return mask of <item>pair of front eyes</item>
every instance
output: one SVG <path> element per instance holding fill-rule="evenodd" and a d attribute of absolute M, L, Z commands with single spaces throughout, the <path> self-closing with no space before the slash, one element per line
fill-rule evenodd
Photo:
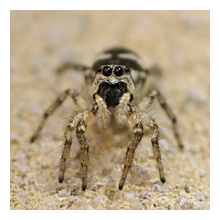
<path fill-rule="evenodd" d="M 118 76 L 122 76 L 124 72 L 127 73 L 129 72 L 129 68 L 125 67 L 124 69 L 120 66 L 118 66 L 114 67 L 114 69 L 109 66 L 105 66 L 103 67 L 99 67 L 97 71 L 97 72 L 101 72 L 102 71 L 104 76 L 110 76 L 112 73 L 113 71 L 115 75 Z"/>

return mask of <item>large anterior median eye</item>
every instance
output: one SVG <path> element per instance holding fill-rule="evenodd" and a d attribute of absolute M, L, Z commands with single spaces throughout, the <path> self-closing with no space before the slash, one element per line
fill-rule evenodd
<path fill-rule="evenodd" d="M 116 68 L 115 66 L 114 73 L 116 76 L 120 76 L 123 75 L 123 68 L 122 68 L 119 66 L 117 66 Z"/>
<path fill-rule="evenodd" d="M 103 69 L 103 75 L 106 76 L 110 76 L 112 72 L 112 68 L 108 66 L 105 66 Z"/>

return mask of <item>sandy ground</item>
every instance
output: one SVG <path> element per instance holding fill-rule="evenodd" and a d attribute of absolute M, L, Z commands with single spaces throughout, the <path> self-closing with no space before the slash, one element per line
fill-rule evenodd
<path fill-rule="evenodd" d="M 210 22 L 209 11 L 11 11 L 11 104 L 10 195 L 10 209 L 18 209 L 112 209 L 172 209 L 194 209 L 210 209 L 210 101 Z M 185 146 L 184 151 L 180 151 L 173 136 L 170 122 L 157 103 L 151 108 L 149 114 L 154 116 L 160 127 L 161 137 L 160 143 L 163 149 L 164 162 L 166 169 L 167 183 L 160 184 L 156 162 L 152 157 L 152 151 L 149 134 L 144 137 L 137 151 L 131 171 L 127 179 L 123 190 L 119 191 L 118 186 L 127 145 L 130 136 L 124 129 L 100 131 L 93 127 L 88 128 L 87 135 L 90 141 L 90 158 L 88 181 L 88 186 L 85 192 L 81 191 L 80 164 L 78 155 L 79 147 L 75 137 L 63 184 L 58 184 L 59 159 L 62 151 L 63 133 L 69 117 L 74 114 L 77 110 L 70 98 L 48 120 L 38 140 L 31 145 L 28 140 L 37 126 L 43 113 L 62 90 L 75 87 L 83 89 L 81 73 L 74 71 L 68 71 L 58 77 L 54 70 L 65 61 L 73 60 L 87 65 L 91 65 L 97 54 L 113 46 L 122 46 L 136 51 L 142 58 L 146 68 L 156 63 L 163 69 L 163 77 L 152 80 L 164 95 L 177 117 L 182 138 Z"/>

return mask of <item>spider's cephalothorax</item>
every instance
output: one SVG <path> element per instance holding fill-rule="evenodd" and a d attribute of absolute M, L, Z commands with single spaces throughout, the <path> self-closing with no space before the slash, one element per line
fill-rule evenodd
<path fill-rule="evenodd" d="M 59 183 L 64 180 L 65 165 L 69 154 L 72 143 L 72 132 L 75 132 L 81 148 L 80 156 L 81 166 L 82 190 L 85 190 L 87 186 L 87 175 L 89 156 L 89 143 L 85 136 L 86 127 L 90 125 L 94 120 L 98 119 L 99 125 L 103 130 L 109 126 L 110 120 L 114 119 L 119 127 L 123 126 L 123 119 L 126 117 L 133 129 L 134 135 L 128 144 L 121 178 L 119 184 L 119 190 L 123 188 L 127 175 L 132 163 L 135 151 L 143 136 L 144 132 L 144 127 L 149 127 L 152 131 L 151 139 L 154 156 L 157 162 L 160 178 L 163 183 L 166 182 L 159 143 L 159 129 L 154 119 L 146 113 L 146 111 L 139 112 L 140 106 L 144 104 L 143 101 L 136 102 L 136 95 L 140 96 L 143 91 L 143 87 L 145 86 L 146 78 L 150 73 L 149 69 L 143 68 L 137 55 L 132 51 L 122 48 L 115 48 L 105 51 L 100 55 L 94 63 L 91 68 L 83 65 L 70 62 L 64 64 L 58 71 L 59 73 L 69 68 L 75 69 L 84 72 L 85 78 L 87 84 L 92 84 L 92 96 L 94 103 L 91 108 L 77 115 L 70 120 L 65 132 L 64 137 L 65 141 L 63 146 L 63 150 L 60 163 Z M 179 147 L 183 148 L 177 128 L 177 122 L 175 116 L 158 90 L 154 89 L 141 96 L 148 107 L 156 98 L 172 122 L 174 134 L 177 140 Z M 76 105 L 80 94 L 73 89 L 68 89 L 59 95 L 50 107 L 46 110 L 36 131 L 31 138 L 31 142 L 35 141 L 43 127 L 46 120 L 67 97 L 71 96 Z M 135 99 L 136 105 L 132 104 Z M 109 116 L 114 113 L 114 117 Z"/>
<path fill-rule="evenodd" d="M 118 105 L 121 98 L 125 93 L 129 92 L 131 95 L 131 97 L 129 101 L 132 101 L 134 94 L 135 89 L 131 75 L 130 69 L 128 67 L 121 65 L 103 65 L 98 68 L 98 69 L 96 73 L 94 81 L 92 86 L 93 96 L 94 100 L 96 94 L 100 95 L 108 106 L 114 106 Z"/>

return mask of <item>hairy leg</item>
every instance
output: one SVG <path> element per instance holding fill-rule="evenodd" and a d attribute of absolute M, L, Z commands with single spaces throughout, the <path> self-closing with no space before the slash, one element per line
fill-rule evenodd
<path fill-rule="evenodd" d="M 53 114 L 53 113 L 65 100 L 68 96 L 71 96 L 75 104 L 77 105 L 77 98 L 79 97 L 79 93 L 74 90 L 68 89 L 67 89 L 59 95 L 49 108 L 45 111 L 41 120 L 38 126 L 36 131 L 34 133 L 30 139 L 31 144 L 32 143 L 38 138 L 39 134 L 41 131 L 48 117 Z"/>
<path fill-rule="evenodd" d="M 92 72 L 93 72 L 91 68 L 82 64 L 79 64 L 71 62 L 67 62 L 65 63 L 59 67 L 56 71 L 59 75 L 60 74 L 69 69 L 72 69 L 83 72 L 85 79 L 87 83 L 92 83 L 93 79 L 94 76 L 92 76 Z"/>
<path fill-rule="evenodd" d="M 65 163 L 69 156 L 70 150 L 72 143 L 72 138 L 71 131 L 74 129 L 73 126 L 71 126 L 74 120 L 75 119 L 71 119 L 68 125 L 64 134 L 64 138 L 65 140 L 63 149 L 62 154 L 60 161 L 60 167 L 59 182 L 62 183 L 64 179 L 64 176 L 66 165 Z"/>
<path fill-rule="evenodd" d="M 184 146 L 180 137 L 177 126 L 177 121 L 176 117 L 171 109 L 167 103 L 165 99 L 158 90 L 154 89 L 147 94 L 148 100 L 148 105 L 150 106 L 153 102 L 156 97 L 160 105 L 163 109 L 169 118 L 172 122 L 173 129 L 174 135 L 177 141 L 179 148 L 183 149 L 184 147 Z"/>
<path fill-rule="evenodd" d="M 90 70 L 90 67 L 88 67 L 82 64 L 79 64 L 71 62 L 67 62 L 63 64 L 55 71 L 59 74 L 60 74 L 65 71 L 69 69 L 74 69 L 79 71 L 83 71 Z"/>
<path fill-rule="evenodd" d="M 143 126 L 140 119 L 139 114 L 135 113 L 133 114 L 135 114 L 134 119 L 135 117 L 134 122 L 135 124 L 133 128 L 134 135 L 128 144 L 128 148 L 126 153 L 126 157 L 125 157 L 123 170 L 121 178 L 119 184 L 119 190 L 122 190 L 126 179 L 127 177 L 128 172 L 132 164 L 133 159 L 134 157 L 135 151 L 143 136 Z"/>
<path fill-rule="evenodd" d="M 89 154 L 89 144 L 84 134 L 85 133 L 85 129 L 86 127 L 84 121 L 80 121 L 77 127 L 76 133 L 79 143 L 81 147 L 80 157 L 81 165 L 82 184 L 82 190 L 85 191 L 87 186 L 87 172 L 88 168 Z"/>
<path fill-rule="evenodd" d="M 164 170 L 162 162 L 162 158 L 161 151 L 159 144 L 159 130 L 158 126 L 155 121 L 155 120 L 151 118 L 151 117 L 146 114 L 142 114 L 141 117 L 142 122 L 148 126 L 153 132 L 152 136 L 151 137 L 151 141 L 153 149 L 154 158 L 156 159 L 157 163 L 157 165 L 159 172 L 161 182 L 163 182 L 163 184 L 166 180 L 165 177 Z"/>
<path fill-rule="evenodd" d="M 75 130 L 76 134 L 81 149 L 80 156 L 81 167 L 82 183 L 82 188 L 83 192 L 86 189 L 87 185 L 87 175 L 89 156 L 89 144 L 85 136 L 86 127 L 95 119 L 95 116 L 96 112 L 92 111 L 86 111 L 78 114 L 75 118 L 71 119 L 68 125 L 64 135 L 65 140 L 63 149 L 61 157 L 60 166 L 59 182 L 62 183 L 64 179 L 65 167 L 66 160 L 68 159 L 71 145 L 72 143 L 72 139 L 71 132 Z"/>
<path fill-rule="evenodd" d="M 145 125 L 149 127 L 153 132 L 152 136 L 151 137 L 151 141 L 153 149 L 154 156 L 157 162 L 157 166 L 159 171 L 160 179 L 163 183 L 166 181 L 162 161 L 161 150 L 159 146 L 159 131 L 158 126 L 154 120 L 149 116 L 147 114 L 131 113 L 129 117 L 129 122 L 130 120 L 131 125 L 133 125 L 134 135 L 130 142 L 129 142 L 127 151 L 124 163 L 124 166 L 121 178 L 119 184 L 119 189 L 122 190 L 125 181 L 129 170 L 130 168 L 134 157 L 135 151 L 143 136 L 143 125 Z"/>

